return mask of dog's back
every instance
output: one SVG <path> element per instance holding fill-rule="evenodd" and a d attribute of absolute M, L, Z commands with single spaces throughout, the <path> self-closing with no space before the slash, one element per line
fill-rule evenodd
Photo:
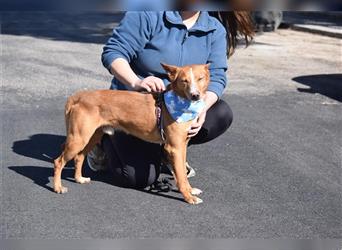
<path fill-rule="evenodd" d="M 137 92 L 114 90 L 97 90 L 95 91 L 81 91 L 68 98 L 65 108 L 65 114 L 67 133 L 70 126 L 70 117 L 73 116 L 72 122 L 79 117 L 79 113 L 82 112 L 92 117 L 92 121 L 97 121 L 97 128 L 101 126 L 111 126 L 115 128 L 121 129 L 128 133 L 135 135 L 143 136 L 146 141 L 159 142 L 159 135 L 156 128 L 155 100 L 152 94 L 146 94 Z"/>

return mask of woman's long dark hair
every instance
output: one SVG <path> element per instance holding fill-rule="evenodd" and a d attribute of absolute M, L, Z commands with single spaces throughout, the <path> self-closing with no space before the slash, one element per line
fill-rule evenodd
<path fill-rule="evenodd" d="M 254 34 L 254 24 L 251 15 L 249 11 L 217 11 L 213 12 L 209 12 L 210 15 L 217 18 L 223 25 L 227 31 L 227 41 L 228 45 L 227 52 L 228 57 L 233 54 L 238 42 L 238 38 L 242 37 L 245 39 L 247 47 Z"/>

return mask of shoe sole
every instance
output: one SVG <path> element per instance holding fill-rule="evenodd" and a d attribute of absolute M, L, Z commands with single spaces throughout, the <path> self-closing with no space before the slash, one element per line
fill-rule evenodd
<path fill-rule="evenodd" d="M 191 168 L 188 174 L 187 173 L 187 178 L 191 178 L 195 176 L 196 176 L 196 171 L 195 173 L 194 169 Z M 174 179 L 173 172 L 170 170 L 172 176 L 168 178 L 170 179 Z"/>
<path fill-rule="evenodd" d="M 88 154 L 86 158 L 88 167 L 93 171 L 96 172 L 99 170 L 95 168 L 94 168 L 91 162 L 90 161 L 89 156 L 88 158 Z"/>
<path fill-rule="evenodd" d="M 195 169 L 190 168 L 190 170 L 188 174 L 187 173 L 187 178 L 190 178 L 195 176 L 196 174 L 194 170 Z"/>
<path fill-rule="evenodd" d="M 87 155 L 86 159 L 87 161 L 88 166 L 92 171 L 96 172 L 101 171 L 105 171 L 107 169 L 104 165 L 100 165 L 100 167 L 94 167 L 94 165 L 97 165 L 92 163 L 89 156 Z"/>

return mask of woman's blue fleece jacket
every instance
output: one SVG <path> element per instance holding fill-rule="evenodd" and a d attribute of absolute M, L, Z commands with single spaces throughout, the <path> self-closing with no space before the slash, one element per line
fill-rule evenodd
<path fill-rule="evenodd" d="M 172 12 L 167 11 L 165 12 L 127 12 L 121 22 L 114 30 L 112 35 L 103 49 L 102 58 L 103 65 L 108 69 L 113 61 L 118 58 L 123 58 L 127 60 L 133 70 L 141 79 L 150 76 L 155 76 L 160 78 L 164 81 L 165 85 L 169 84 L 166 73 L 160 64 L 162 62 L 168 64 L 180 66 L 192 64 L 203 64 L 210 63 L 210 74 L 211 80 L 208 90 L 217 94 L 220 98 L 227 83 L 226 73 L 227 67 L 227 59 L 226 52 L 227 46 L 225 29 L 222 25 L 216 18 L 212 17 L 206 12 L 201 12 L 196 24 L 188 30 L 182 21 L 180 14 L 176 11 Z M 124 85 L 114 78 L 112 82 L 111 89 L 129 89 Z"/>

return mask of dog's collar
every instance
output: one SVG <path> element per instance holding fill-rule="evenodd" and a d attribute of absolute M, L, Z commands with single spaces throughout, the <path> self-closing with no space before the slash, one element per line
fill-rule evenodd
<path fill-rule="evenodd" d="M 181 97 L 177 95 L 174 91 L 171 90 L 164 93 L 164 102 L 167 109 L 172 118 L 178 123 L 181 123 L 190 121 L 198 117 L 198 116 L 203 110 L 205 106 L 205 102 L 203 100 L 195 101 L 191 101 L 187 99 Z"/>

